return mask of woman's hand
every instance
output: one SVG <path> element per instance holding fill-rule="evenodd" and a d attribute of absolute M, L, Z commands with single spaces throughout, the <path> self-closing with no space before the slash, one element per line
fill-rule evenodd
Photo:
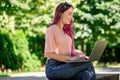
<path fill-rule="evenodd" d="M 83 56 L 84 60 L 88 60 L 90 58 L 88 56 L 84 55 Z"/>
<path fill-rule="evenodd" d="M 89 57 L 85 55 L 82 51 L 78 50 L 76 50 L 76 56 L 78 56 L 83 60 L 88 60 L 89 58 Z"/>
<path fill-rule="evenodd" d="M 70 57 L 70 61 L 80 60 L 80 57 L 76 55 L 77 56 Z"/>
<path fill-rule="evenodd" d="M 78 50 L 73 51 L 77 54 L 76 55 L 71 57 L 72 56 L 67 57 L 66 55 L 67 60 L 70 61 L 83 60 L 88 60 L 89 58 L 89 57 L 85 55 L 82 51 Z"/>

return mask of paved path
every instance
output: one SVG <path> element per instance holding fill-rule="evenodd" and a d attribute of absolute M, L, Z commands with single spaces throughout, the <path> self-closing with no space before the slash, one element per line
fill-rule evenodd
<path fill-rule="evenodd" d="M 32 72 L 30 73 L 21 73 L 23 74 L 19 73 L 21 74 L 12 75 L 9 77 L 0 77 L 0 80 L 49 80 L 45 77 L 45 73 L 43 72 Z"/>
<path fill-rule="evenodd" d="M 20 74 L 12 75 L 9 77 L 0 77 L 0 80 L 49 80 L 45 77 L 45 73 L 43 72 L 34 72 L 32 73 L 26 73 Z M 106 75 L 104 74 L 120 74 L 120 68 L 96 68 L 95 70 L 97 74 L 98 75 L 99 73 L 99 76 L 96 77 L 101 77 Z"/>
<path fill-rule="evenodd" d="M 95 71 L 96 69 L 97 78 L 100 78 L 104 76 L 104 77 L 107 76 L 114 75 L 118 75 L 118 79 L 116 80 L 120 80 L 120 68 L 96 68 Z"/>

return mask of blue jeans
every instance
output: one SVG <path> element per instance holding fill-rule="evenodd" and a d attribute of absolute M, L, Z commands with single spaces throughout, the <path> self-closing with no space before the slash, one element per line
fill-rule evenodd
<path fill-rule="evenodd" d="M 49 80 L 96 80 L 96 76 L 94 68 L 91 62 L 82 62 L 68 63 L 60 62 L 53 59 L 49 59 L 46 64 L 46 69 L 45 73 L 46 71 L 46 75 Z"/>

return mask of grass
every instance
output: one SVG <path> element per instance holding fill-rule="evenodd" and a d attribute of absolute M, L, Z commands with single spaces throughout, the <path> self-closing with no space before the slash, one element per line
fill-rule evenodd
<path fill-rule="evenodd" d="M 4 72 L 0 73 L 0 77 L 8 77 L 18 74 L 30 73 L 37 72 L 44 72 L 42 71 L 26 71 L 16 72 L 12 71 L 14 72 L 8 72 L 10 73 Z"/>
<path fill-rule="evenodd" d="M 7 73 L 2 73 L 1 72 L 0 77 L 9 76 Z"/>
<path fill-rule="evenodd" d="M 120 68 L 120 63 L 105 63 L 107 64 L 103 63 L 99 63 L 96 61 L 97 62 L 93 62 L 93 65 L 97 68 Z"/>
<path fill-rule="evenodd" d="M 7 76 L 5 77 L 17 74 L 29 73 L 36 72 L 44 72 L 45 71 L 44 66 L 39 69 L 41 70 L 33 71 L 20 71 L 16 72 L 18 71 L 5 72 L 0 72 L 0 77 L 4 77 Z"/>

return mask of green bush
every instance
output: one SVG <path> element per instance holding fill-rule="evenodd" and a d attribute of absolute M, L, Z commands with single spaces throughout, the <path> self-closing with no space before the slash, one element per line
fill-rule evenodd
<path fill-rule="evenodd" d="M 14 70 L 19 68 L 18 61 L 18 56 L 15 54 L 13 46 L 12 39 L 11 40 L 12 36 L 8 31 L 3 29 L 3 30 L 0 31 L 0 67 L 2 70 L 6 69 L 10 69 Z"/>
<path fill-rule="evenodd" d="M 119 55 L 120 49 L 119 43 L 118 45 L 114 47 L 114 46 L 111 47 L 108 45 L 105 50 L 100 60 L 98 61 L 101 63 L 109 63 L 107 62 L 112 63 L 120 63 L 120 58 L 119 60 L 120 53 Z"/>
<path fill-rule="evenodd" d="M 1 29 L 0 36 L 0 43 L 1 41 L 0 46 L 0 69 L 3 71 L 9 69 L 14 70 L 18 70 L 20 69 L 24 71 L 32 71 L 39 70 L 41 65 L 41 63 L 38 57 L 39 56 L 35 54 L 37 53 L 32 53 L 32 55 L 29 51 L 29 49 L 28 42 L 25 35 L 23 31 L 21 30 L 16 31 L 16 33 L 14 34 L 12 34 L 8 31 L 3 29 L 2 31 Z"/>
<path fill-rule="evenodd" d="M 19 60 L 20 64 L 19 65 L 21 66 L 22 70 L 29 71 L 31 71 L 37 68 L 38 69 L 39 68 L 41 64 L 39 60 L 36 56 L 32 56 L 29 51 L 28 42 L 24 33 L 22 30 L 19 30 L 15 33 L 17 34 L 13 36 L 13 40 L 15 52 L 17 55 L 18 57 L 19 55 Z"/>
<path fill-rule="evenodd" d="M 27 37 L 29 44 L 29 49 L 30 53 L 36 55 L 41 62 L 41 65 L 44 65 L 46 60 L 44 57 L 44 43 L 45 41 L 44 36 L 37 35 L 35 36 L 30 36 L 29 34 L 25 34 L 27 35 Z"/>

